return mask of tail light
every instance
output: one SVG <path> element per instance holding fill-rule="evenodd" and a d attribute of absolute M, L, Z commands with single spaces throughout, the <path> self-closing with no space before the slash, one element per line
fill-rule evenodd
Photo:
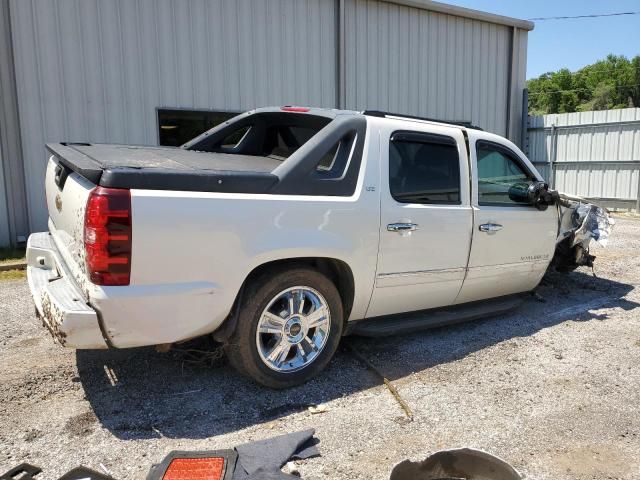
<path fill-rule="evenodd" d="M 131 217 L 131 198 L 129 189 L 119 189 L 96 187 L 89 195 L 85 214 L 84 231 L 84 239 L 87 273 L 92 283 L 105 286 L 128 285 L 130 281 L 131 263 L 132 230 Z"/>

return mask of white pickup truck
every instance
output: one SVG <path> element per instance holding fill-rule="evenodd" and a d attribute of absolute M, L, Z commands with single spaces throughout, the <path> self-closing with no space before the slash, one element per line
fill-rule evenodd
<path fill-rule="evenodd" d="M 62 345 L 83 349 L 118 348 L 170 344 L 209 334 L 224 344 L 231 364 L 260 383 L 277 389 L 307 381 L 329 362 L 344 334 L 385 335 L 490 315 L 514 307 L 521 296 L 537 286 L 559 247 L 556 264 L 566 270 L 593 261 L 586 244 L 573 238 L 585 215 L 577 219 L 576 204 L 558 199 L 523 153 L 507 139 L 467 126 L 375 112 L 359 112 L 284 106 L 248 111 L 203 134 L 179 148 L 67 143 L 50 144 L 46 180 L 50 231 L 31 235 L 27 244 L 28 277 L 38 316 Z M 563 203 L 570 215 L 562 215 L 558 202 Z"/>

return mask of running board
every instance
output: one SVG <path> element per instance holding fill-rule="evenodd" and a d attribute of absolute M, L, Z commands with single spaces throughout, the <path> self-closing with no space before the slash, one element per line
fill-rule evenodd
<path fill-rule="evenodd" d="M 348 325 L 347 334 L 375 337 L 401 334 L 453 324 L 504 313 L 516 308 L 524 302 L 527 294 L 518 294 L 493 299 L 474 302 L 442 308 L 378 317 L 352 322 Z"/>

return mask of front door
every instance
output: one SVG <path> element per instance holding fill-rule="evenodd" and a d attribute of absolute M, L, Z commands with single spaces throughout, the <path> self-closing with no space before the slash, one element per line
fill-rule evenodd
<path fill-rule="evenodd" d="M 516 184 L 526 184 L 542 179 L 524 156 L 503 145 L 478 138 L 475 132 L 469 130 L 469 138 L 472 161 L 474 217 L 473 238 L 467 273 L 462 289 L 455 303 L 462 303 L 532 290 L 539 283 L 554 253 L 557 233 L 557 210 L 552 206 L 543 212 L 530 205 L 519 203 L 509 195 L 509 189 Z"/>
<path fill-rule="evenodd" d="M 465 274 L 471 239 L 472 217 L 468 177 L 468 159 L 461 129 L 436 126 L 406 121 L 383 127 L 381 131 L 381 221 L 380 244 L 375 286 L 367 316 L 371 317 L 443 306 L 452 304 L 460 291 Z"/>

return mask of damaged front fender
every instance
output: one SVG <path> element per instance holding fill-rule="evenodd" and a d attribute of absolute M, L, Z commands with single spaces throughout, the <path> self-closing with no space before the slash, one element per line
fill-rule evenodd
<path fill-rule="evenodd" d="M 559 219 L 558 231 L 555 253 L 550 266 L 560 272 L 569 272 L 580 266 L 587 266 L 592 267 L 596 257 L 590 253 L 590 245 L 593 240 L 605 248 L 607 244 L 615 221 L 610 215 L 609 211 L 603 207 L 584 199 L 564 194 L 559 194 L 557 203 Z"/>

